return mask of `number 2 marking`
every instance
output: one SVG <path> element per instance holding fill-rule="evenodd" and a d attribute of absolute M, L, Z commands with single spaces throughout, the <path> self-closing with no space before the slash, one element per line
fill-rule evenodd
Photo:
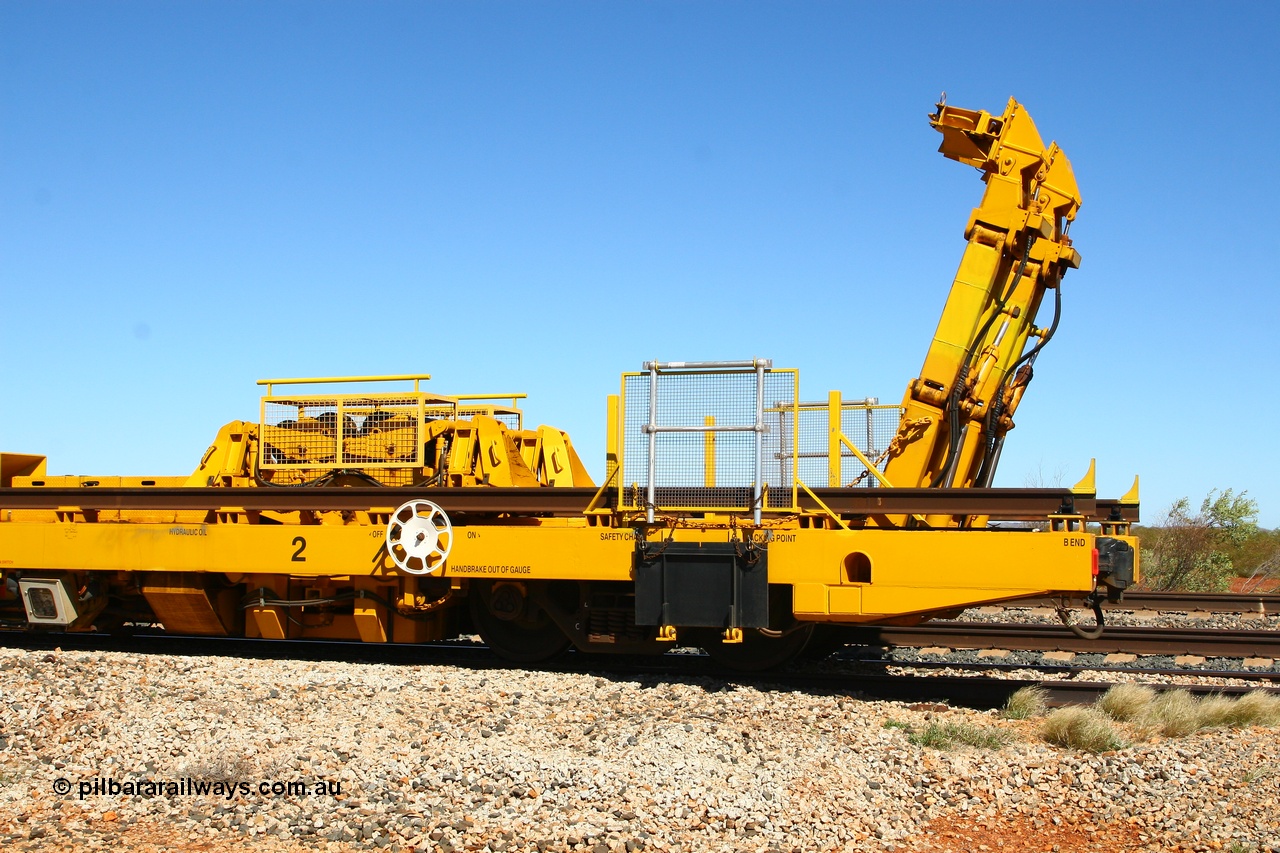
<path fill-rule="evenodd" d="M 302 556 L 306 546 L 306 540 L 303 536 L 298 536 L 293 539 L 291 544 L 297 546 L 291 558 L 292 562 L 306 562 L 306 557 Z"/>

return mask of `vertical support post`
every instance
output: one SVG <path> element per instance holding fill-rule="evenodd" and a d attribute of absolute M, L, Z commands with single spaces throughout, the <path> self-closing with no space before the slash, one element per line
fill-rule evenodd
<path fill-rule="evenodd" d="M 620 399 L 618 395 L 608 395 L 607 400 L 606 427 L 606 460 L 605 483 L 611 482 L 621 463 L 619 456 L 620 450 L 620 444 L 618 435 L 619 409 Z"/>
<path fill-rule="evenodd" d="M 835 489 L 842 484 L 842 458 L 843 450 L 840 440 L 842 429 L 842 406 L 841 391 L 831 390 L 828 397 L 828 486 Z"/>
<path fill-rule="evenodd" d="M 755 362 L 756 377 L 755 451 L 755 478 L 753 504 L 753 521 L 756 526 L 760 525 L 762 518 L 763 494 L 763 432 L 765 428 L 763 411 L 764 383 L 765 364 L 758 358 Z"/>
<path fill-rule="evenodd" d="M 424 440 L 426 424 L 426 416 L 425 399 L 419 394 L 416 403 L 416 420 L 415 425 L 416 465 L 420 467 L 429 464 L 438 467 L 438 460 L 427 460 L 425 454 L 425 444 Z"/>
<path fill-rule="evenodd" d="M 709 430 L 704 433 L 704 484 L 708 489 L 716 486 L 716 435 L 714 431 Z M 704 417 L 704 424 L 709 427 L 715 427 L 715 416 L 709 415 Z"/>
<path fill-rule="evenodd" d="M 375 598 L 363 593 L 372 593 L 385 599 L 389 597 L 394 601 L 395 595 L 393 589 L 379 582 L 377 578 L 363 577 L 352 578 L 356 591 L 356 598 L 353 604 L 353 612 L 354 622 L 362 642 L 387 642 L 394 613 L 393 609 L 385 606 Z"/>
<path fill-rule="evenodd" d="M 791 475 L 792 470 L 791 466 L 793 461 L 790 453 L 782 453 L 785 449 L 791 446 L 792 437 L 789 432 L 786 420 L 787 412 L 781 404 L 782 400 L 774 404 L 777 409 L 777 433 L 779 437 L 778 444 L 779 450 L 777 454 L 778 460 L 778 473 L 779 483 L 789 482 L 793 479 Z"/>
<path fill-rule="evenodd" d="M 335 463 L 341 465 L 345 463 L 344 449 L 345 433 L 345 413 L 342 396 L 337 398 L 336 410 L 335 431 L 334 429 L 336 446 Z"/>
<path fill-rule="evenodd" d="M 800 480 L 799 475 L 799 468 L 800 452 L 799 448 L 800 436 L 800 399 L 799 376 L 798 371 L 792 371 L 792 403 L 790 415 L 792 439 L 790 443 L 791 451 L 791 507 L 795 510 L 798 506 L 798 497 Z"/>
<path fill-rule="evenodd" d="M 656 360 L 648 363 L 649 375 L 648 455 L 646 520 L 648 524 L 654 524 L 654 508 L 656 500 L 655 480 L 656 476 L 656 429 L 658 364 Z"/>

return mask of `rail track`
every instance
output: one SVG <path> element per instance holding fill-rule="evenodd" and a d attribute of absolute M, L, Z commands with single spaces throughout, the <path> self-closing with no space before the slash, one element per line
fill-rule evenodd
<path fill-rule="evenodd" d="M 1241 694 L 1253 688 L 1240 681 L 1280 692 L 1280 673 L 1273 670 L 1230 670 L 1008 662 L 907 661 L 866 657 L 866 649 L 926 648 L 1067 651 L 1078 653 L 1280 658 L 1280 632 L 1113 626 L 1098 640 L 1083 640 L 1061 625 L 949 622 L 910 627 L 850 626 L 837 629 L 841 647 L 824 663 L 762 673 L 745 673 L 725 669 L 697 652 L 640 657 L 570 653 L 537 668 L 542 671 L 591 672 L 614 678 L 705 680 L 711 690 L 734 684 L 838 693 L 865 698 L 989 708 L 999 707 L 1019 688 L 1036 685 L 1045 691 L 1050 705 L 1091 703 L 1121 677 L 1143 680 L 1155 689 L 1184 689 L 1196 695 Z M 178 636 L 142 629 L 128 635 L 0 631 L 0 646 L 39 650 L 111 651 L 137 654 L 219 656 L 384 663 L 398 665 L 457 665 L 472 669 L 509 668 L 482 643 L 463 640 L 413 645 L 377 645 L 346 641 L 264 640 Z M 1137 610 L 1280 614 L 1280 595 L 1130 593 L 1124 602 Z M 1174 677 L 1234 680 L 1235 684 L 1160 682 Z M 1053 606 L 1049 600 L 1027 599 L 1011 606 Z M 1045 674 L 1044 678 L 1013 677 L 1027 670 Z"/>
<path fill-rule="evenodd" d="M 1114 608 L 1121 610 L 1149 610 L 1179 612 L 1232 613 L 1254 613 L 1266 616 L 1280 615 L 1280 593 L 1208 593 L 1129 591 L 1124 594 L 1123 603 Z M 1050 598 L 1028 598 L 1006 603 L 1005 607 L 1053 607 L 1056 602 Z"/>
<path fill-rule="evenodd" d="M 840 630 L 840 638 L 845 644 L 878 647 L 944 647 L 954 649 L 995 649 L 1117 654 L 1196 655 L 1207 657 L 1280 658 L 1280 632 L 1181 628 L 1158 628 L 1127 626 L 1109 626 L 1098 640 L 1080 639 L 1064 626 L 1050 625 L 962 622 L 928 624 L 911 627 L 867 626 L 848 627 Z"/>
<path fill-rule="evenodd" d="M 925 663 L 859 659 L 847 648 L 821 664 L 803 664 L 779 671 L 748 673 L 727 669 L 697 652 L 669 654 L 657 657 L 598 655 L 572 651 L 535 669 L 545 672 L 588 672 L 615 679 L 693 679 L 714 690 L 743 684 L 761 689 L 797 689 L 869 699 L 945 704 L 983 709 L 999 708 L 1016 690 L 1033 685 L 1045 690 L 1049 705 L 1090 704 L 1116 682 L 1088 678 L 1104 671 L 1114 675 L 1221 678 L 1251 681 L 1280 693 L 1280 673 L 1248 673 L 1232 671 L 1037 665 Z M 103 651 L 144 655 L 243 657 L 253 659 L 285 657 L 301 660 L 463 667 L 470 669 L 507 669 L 514 666 L 498 658 L 481 642 L 459 641 L 414 645 L 376 645 L 345 641 L 291 641 L 181 636 L 142 632 L 127 636 L 14 632 L 0 632 L 0 646 L 35 651 Z M 1256 687 L 1200 683 L 1173 684 L 1147 681 L 1155 689 L 1183 689 L 1195 695 L 1241 695 Z M 974 675 L 888 673 L 886 667 L 922 670 L 945 669 L 974 671 Z M 1029 670 L 1050 673 L 1050 678 L 998 677 L 988 673 Z"/>
<path fill-rule="evenodd" d="M 1200 667 L 1155 667 L 1132 665 L 1065 664 L 1048 662 L 1033 663 L 986 660 L 980 662 L 944 660 L 902 660 L 891 658 L 870 658 L 853 653 L 837 652 L 834 659 L 875 669 L 914 670 L 955 670 L 985 673 L 1000 672 L 1014 673 L 1032 671 L 1062 678 L 1073 679 L 1083 674 L 1104 674 L 1116 676 L 1138 676 L 1167 678 L 1190 677 L 1201 679 L 1227 679 L 1253 683 L 1265 687 L 1274 685 L 1280 688 L 1280 670 L 1262 670 L 1214 669 Z"/>

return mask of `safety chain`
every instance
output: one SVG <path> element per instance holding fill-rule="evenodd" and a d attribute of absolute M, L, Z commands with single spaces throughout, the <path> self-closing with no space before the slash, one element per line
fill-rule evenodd
<path fill-rule="evenodd" d="M 745 537 L 746 541 L 745 548 L 743 547 L 736 516 L 730 516 L 729 541 L 733 544 L 736 557 L 748 566 L 753 566 L 760 561 L 761 552 L 758 548 L 754 538 L 750 533 Z"/>

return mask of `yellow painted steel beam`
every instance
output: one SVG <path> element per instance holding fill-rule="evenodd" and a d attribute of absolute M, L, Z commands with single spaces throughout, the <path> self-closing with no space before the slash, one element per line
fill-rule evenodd
<path fill-rule="evenodd" d="M 811 499 L 815 501 L 822 510 L 841 528 L 847 530 L 849 529 L 848 525 L 824 502 L 805 484 L 797 476 L 796 481 L 800 487 Z"/>
<path fill-rule="evenodd" d="M 880 472 L 873 462 L 869 459 L 852 443 L 841 433 L 838 438 L 844 446 L 848 447 L 858 460 L 865 466 L 869 473 L 878 480 L 883 487 L 892 487 L 892 484 L 884 474 Z"/>
<path fill-rule="evenodd" d="M 708 488 L 714 488 L 716 484 L 716 433 L 708 430 L 704 435 L 704 486 Z M 704 425 L 708 427 L 715 427 L 715 416 L 707 415 L 704 419 Z"/>
<path fill-rule="evenodd" d="M 621 425 L 621 399 L 619 395 L 608 395 L 606 407 L 606 482 L 612 481 L 621 464 L 621 448 L 622 444 Z"/>
<path fill-rule="evenodd" d="M 857 617 L 886 617 L 1046 591 L 1089 592 L 1093 586 L 1091 554 L 1096 536 L 1080 529 L 1060 532 L 857 530 L 780 527 L 756 535 L 768 549 L 770 583 L 856 588 L 862 592 L 828 595 L 825 614 L 796 605 L 805 618 L 839 620 Z M 7 523 L 0 524 L 0 568 L 4 571 L 94 571 L 219 573 L 262 586 L 265 579 L 337 577 L 364 578 L 394 585 L 405 578 L 386 557 L 383 526 L 352 524 L 310 525 L 71 523 Z M 441 577 L 464 579 L 630 581 L 635 541 L 633 529 L 589 526 L 584 519 L 525 519 L 523 524 L 455 526 L 454 544 Z M 287 631 L 277 607 L 267 606 L 247 615 L 266 637 Z M 724 541 L 726 530 L 678 528 L 667 532 L 676 541 Z M 287 598 L 287 583 L 271 582 L 275 597 Z M 373 612 L 361 615 L 366 630 L 376 632 Z"/>
<path fill-rule="evenodd" d="M 400 576 L 385 552 L 384 526 L 321 524 L 188 524 L 26 523 L 0 523 L 0 568 L 7 570 L 169 571 L 272 574 L 305 577 L 340 576 Z M 632 530 L 587 526 L 586 519 L 541 519 L 538 526 L 459 526 L 444 576 L 619 580 L 628 578 L 635 536 Z"/>
<path fill-rule="evenodd" d="M 842 431 L 842 404 L 841 393 L 836 390 L 831 390 L 828 395 L 828 487 L 837 488 L 843 485 L 842 472 L 842 457 L 841 442 L 843 438 Z"/>

